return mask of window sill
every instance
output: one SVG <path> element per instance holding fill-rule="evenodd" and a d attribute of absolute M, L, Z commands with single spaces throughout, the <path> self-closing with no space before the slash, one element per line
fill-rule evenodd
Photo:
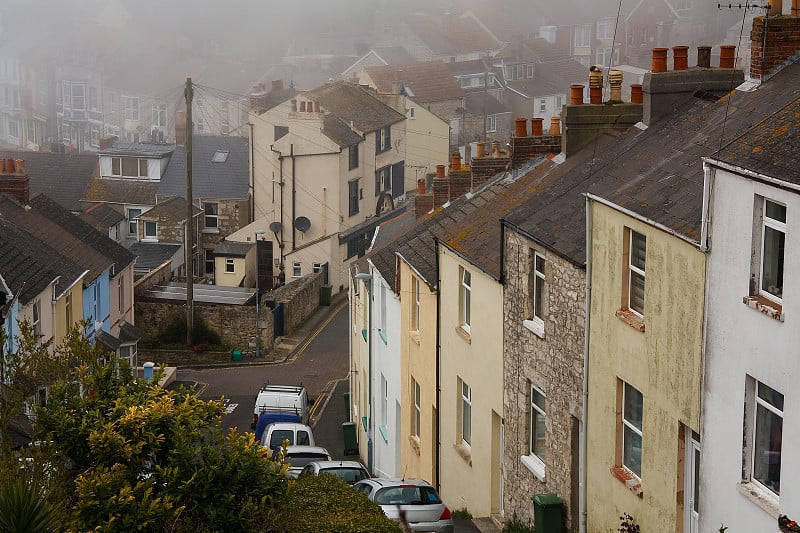
<path fill-rule="evenodd" d="M 642 333 L 645 331 L 645 326 L 644 319 L 630 310 L 628 309 L 620 309 L 615 312 L 616 316 L 624 323 Z"/>
<path fill-rule="evenodd" d="M 420 454 L 421 446 L 419 437 L 414 435 L 412 435 L 408 437 L 409 442 L 415 454 L 419 456 Z"/>
<path fill-rule="evenodd" d="M 470 467 L 472 466 L 471 451 L 470 447 L 467 445 L 462 443 L 454 445 L 454 448 L 458 454 Z"/>
<path fill-rule="evenodd" d="M 156 243 L 158 242 L 158 238 L 156 237 L 146 237 L 141 239 L 141 242 L 148 243 Z"/>
<path fill-rule="evenodd" d="M 413 342 L 417 345 L 420 345 L 420 336 L 419 331 L 410 331 L 410 335 L 412 342 Z"/>
<path fill-rule="evenodd" d="M 463 339 L 469 344 L 471 344 L 471 336 L 469 332 L 465 330 L 462 326 L 458 326 L 455 328 L 455 332 Z"/>
<path fill-rule="evenodd" d="M 779 322 L 784 322 L 784 315 L 782 311 L 782 305 L 776 303 L 762 296 L 745 296 L 742 300 L 745 305 Z"/>
<path fill-rule="evenodd" d="M 530 331 L 536 335 L 541 338 L 545 338 L 544 324 L 542 321 L 534 320 L 529 320 L 525 319 L 527 320 L 523 320 L 523 326 Z"/>
<path fill-rule="evenodd" d="M 545 481 L 545 466 L 543 462 L 537 457 L 531 455 L 529 456 L 521 456 L 521 461 L 524 466 L 533 473 L 536 478 L 543 482 Z"/>
<path fill-rule="evenodd" d="M 643 487 L 640 479 L 634 474 L 626 468 L 622 466 L 615 466 L 610 469 L 611 474 L 628 488 L 633 493 L 640 498 L 643 498 Z"/>
<path fill-rule="evenodd" d="M 205 227 L 207 228 L 203 228 L 201 232 L 204 234 L 218 234 L 220 233 L 219 228 L 213 228 Z"/>
<path fill-rule="evenodd" d="M 737 489 L 740 494 L 777 520 L 779 514 L 779 501 L 777 496 L 765 489 L 751 482 L 743 481 L 737 484 Z"/>

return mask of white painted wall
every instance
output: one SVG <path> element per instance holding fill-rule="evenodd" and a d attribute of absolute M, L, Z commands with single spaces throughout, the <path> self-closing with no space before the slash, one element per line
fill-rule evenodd
<path fill-rule="evenodd" d="M 797 383 L 800 367 L 797 348 L 800 344 L 800 240 L 800 193 L 782 190 L 717 168 L 711 194 L 711 238 L 707 280 L 707 331 L 703 399 L 703 419 L 700 488 L 700 531 L 716 531 L 722 523 L 737 531 L 777 531 L 776 520 L 778 513 L 797 519 L 800 513 L 800 449 L 795 444 L 800 441 L 800 396 Z M 743 483 L 743 412 L 746 376 L 750 376 L 784 394 L 780 497 L 756 497 L 768 492 Z M 744 305 L 742 299 L 748 294 L 755 194 L 786 204 L 787 208 L 783 310 L 786 320 L 782 323 Z"/>

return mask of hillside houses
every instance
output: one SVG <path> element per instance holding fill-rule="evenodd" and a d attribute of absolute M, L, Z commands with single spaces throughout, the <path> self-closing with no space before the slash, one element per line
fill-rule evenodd
<path fill-rule="evenodd" d="M 604 119 L 591 114 L 600 106 L 583 101 L 582 91 L 561 112 L 566 129 L 579 122 L 590 136 L 562 135 L 547 160 L 515 166 L 526 138 L 541 146 L 545 137 L 529 136 L 524 121 L 510 139 L 508 152 L 481 153 L 468 167 L 456 161 L 432 180 L 433 197 L 419 193 L 415 203 L 419 223 L 402 236 L 369 255 L 366 270 L 354 275 L 351 291 L 353 332 L 352 345 L 352 413 L 365 418 L 364 434 L 383 423 L 380 390 L 394 391 L 399 426 L 372 440 L 393 438 L 401 453 L 393 468 L 434 480 L 448 506 L 468 508 L 477 515 L 534 524 L 531 494 L 556 494 L 564 506 L 564 526 L 590 532 L 616 528 L 626 512 L 645 530 L 706 531 L 724 524 L 747 523 L 747 530 L 776 530 L 779 516 L 792 515 L 791 393 L 786 380 L 798 370 L 787 360 L 765 355 L 788 350 L 792 254 L 788 241 L 795 186 L 788 162 L 796 157 L 795 126 L 788 118 L 798 107 L 797 64 L 762 35 L 757 18 L 752 46 L 769 51 L 769 65 L 755 63 L 749 75 L 763 80 L 757 88 L 740 87 L 745 74 L 726 65 L 655 70 L 644 75 L 642 103 L 602 105 Z M 399 342 L 400 383 L 370 371 L 364 354 L 371 344 Z M 515 202 L 507 211 L 486 196 L 493 188 Z M 800 23 L 790 16 L 772 38 L 778 39 Z M 483 186 L 487 160 L 500 175 Z M 524 193 L 514 190 L 518 183 L 532 184 Z M 735 513 L 722 502 L 738 501 Z M 525 177 L 515 178 L 515 168 L 524 168 Z"/>

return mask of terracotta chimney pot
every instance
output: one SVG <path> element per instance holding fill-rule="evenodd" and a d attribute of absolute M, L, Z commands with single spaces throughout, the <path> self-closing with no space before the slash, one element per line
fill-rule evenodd
<path fill-rule="evenodd" d="M 603 75 L 602 66 L 597 65 L 591 68 L 594 70 L 590 70 L 589 75 L 589 88 L 598 87 L 602 88 L 603 82 Z"/>
<path fill-rule="evenodd" d="M 461 159 L 460 152 L 454 151 L 451 155 L 451 163 L 450 170 L 452 171 L 456 170 L 460 170 L 461 166 Z"/>
<path fill-rule="evenodd" d="M 442 164 L 438 164 L 440 165 L 436 165 L 436 178 L 440 179 L 445 178 L 445 170 L 446 166 Z"/>
<path fill-rule="evenodd" d="M 485 156 L 485 142 L 481 141 L 476 142 L 476 158 L 481 158 Z"/>
<path fill-rule="evenodd" d="M 494 157 L 500 157 L 501 153 L 500 155 L 499 142 L 497 141 L 492 141 L 492 152 L 491 156 Z"/>
<path fill-rule="evenodd" d="M 14 159 L 9 158 L 5 160 L 5 173 L 12 174 L 14 173 L 15 169 L 15 164 Z"/>
<path fill-rule="evenodd" d="M 543 118 L 539 117 L 531 118 L 531 136 L 543 136 Z"/>
<path fill-rule="evenodd" d="M 654 73 L 667 72 L 667 58 L 668 48 L 659 47 L 652 49 L 652 62 L 651 71 Z"/>
<path fill-rule="evenodd" d="M 688 69 L 688 51 L 689 47 L 681 45 L 681 46 L 672 46 L 673 54 L 673 68 L 675 71 L 679 71 Z"/>
<path fill-rule="evenodd" d="M 527 137 L 527 119 L 523 117 L 524 118 L 515 118 L 515 136 L 519 138 Z"/>
<path fill-rule="evenodd" d="M 16 159 L 15 162 L 15 169 L 17 174 L 25 174 L 25 166 L 24 159 Z"/>
<path fill-rule="evenodd" d="M 720 48 L 720 68 L 734 68 L 735 64 L 736 54 L 736 46 L 732 45 L 722 45 Z"/>
<path fill-rule="evenodd" d="M 638 104 L 643 104 L 643 90 L 641 84 L 631 84 L 630 89 L 631 87 L 631 103 Z"/>
<path fill-rule="evenodd" d="M 425 178 L 421 178 L 417 180 L 417 194 L 422 195 L 426 194 L 426 183 Z"/>
<path fill-rule="evenodd" d="M 570 87 L 570 105 L 579 105 L 583 104 L 583 96 L 584 84 L 571 84 Z"/>
<path fill-rule="evenodd" d="M 602 104 L 602 86 L 597 87 L 593 86 L 590 86 L 589 91 L 590 100 L 590 104 Z"/>
<path fill-rule="evenodd" d="M 560 135 L 560 117 L 556 116 L 552 116 L 550 120 L 550 126 L 549 135 L 553 136 L 556 135 Z"/>
<path fill-rule="evenodd" d="M 710 68 L 711 58 L 711 46 L 698 46 L 697 51 L 698 49 L 697 62 L 697 66 L 703 68 Z"/>
<path fill-rule="evenodd" d="M 618 70 L 610 70 L 608 75 L 610 90 L 610 99 L 617 102 L 622 100 L 621 93 L 621 88 L 623 81 L 623 72 Z"/>

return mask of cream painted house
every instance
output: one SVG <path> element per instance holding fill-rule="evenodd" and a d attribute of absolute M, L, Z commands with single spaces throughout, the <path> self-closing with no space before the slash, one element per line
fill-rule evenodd
<path fill-rule="evenodd" d="M 700 429 L 700 400 L 705 274 L 705 256 L 695 243 L 674 235 L 638 216 L 617 208 L 596 197 L 590 197 L 591 248 L 588 253 L 592 291 L 589 322 L 588 367 L 588 435 L 586 450 L 588 532 L 617 527 L 621 513 L 631 514 L 644 531 L 682 531 L 686 464 L 693 454 L 687 446 Z"/>
<path fill-rule="evenodd" d="M 405 116 L 381 101 L 369 90 L 345 81 L 329 83 L 312 91 L 296 93 L 270 107 L 251 112 L 253 152 L 253 171 L 255 219 L 265 219 L 273 230 L 267 233 L 276 267 L 284 266 L 287 282 L 327 263 L 329 267 L 329 283 L 340 291 L 348 284 L 347 265 L 366 251 L 366 242 L 380 218 L 405 196 L 405 164 L 408 141 L 404 127 Z"/>
<path fill-rule="evenodd" d="M 502 285 L 476 265 L 445 246 L 439 246 L 439 260 L 441 285 L 439 335 L 441 347 L 440 358 L 440 481 L 442 498 L 455 508 L 467 508 L 475 517 L 501 513 L 503 395 L 502 336 L 503 296 Z"/>

